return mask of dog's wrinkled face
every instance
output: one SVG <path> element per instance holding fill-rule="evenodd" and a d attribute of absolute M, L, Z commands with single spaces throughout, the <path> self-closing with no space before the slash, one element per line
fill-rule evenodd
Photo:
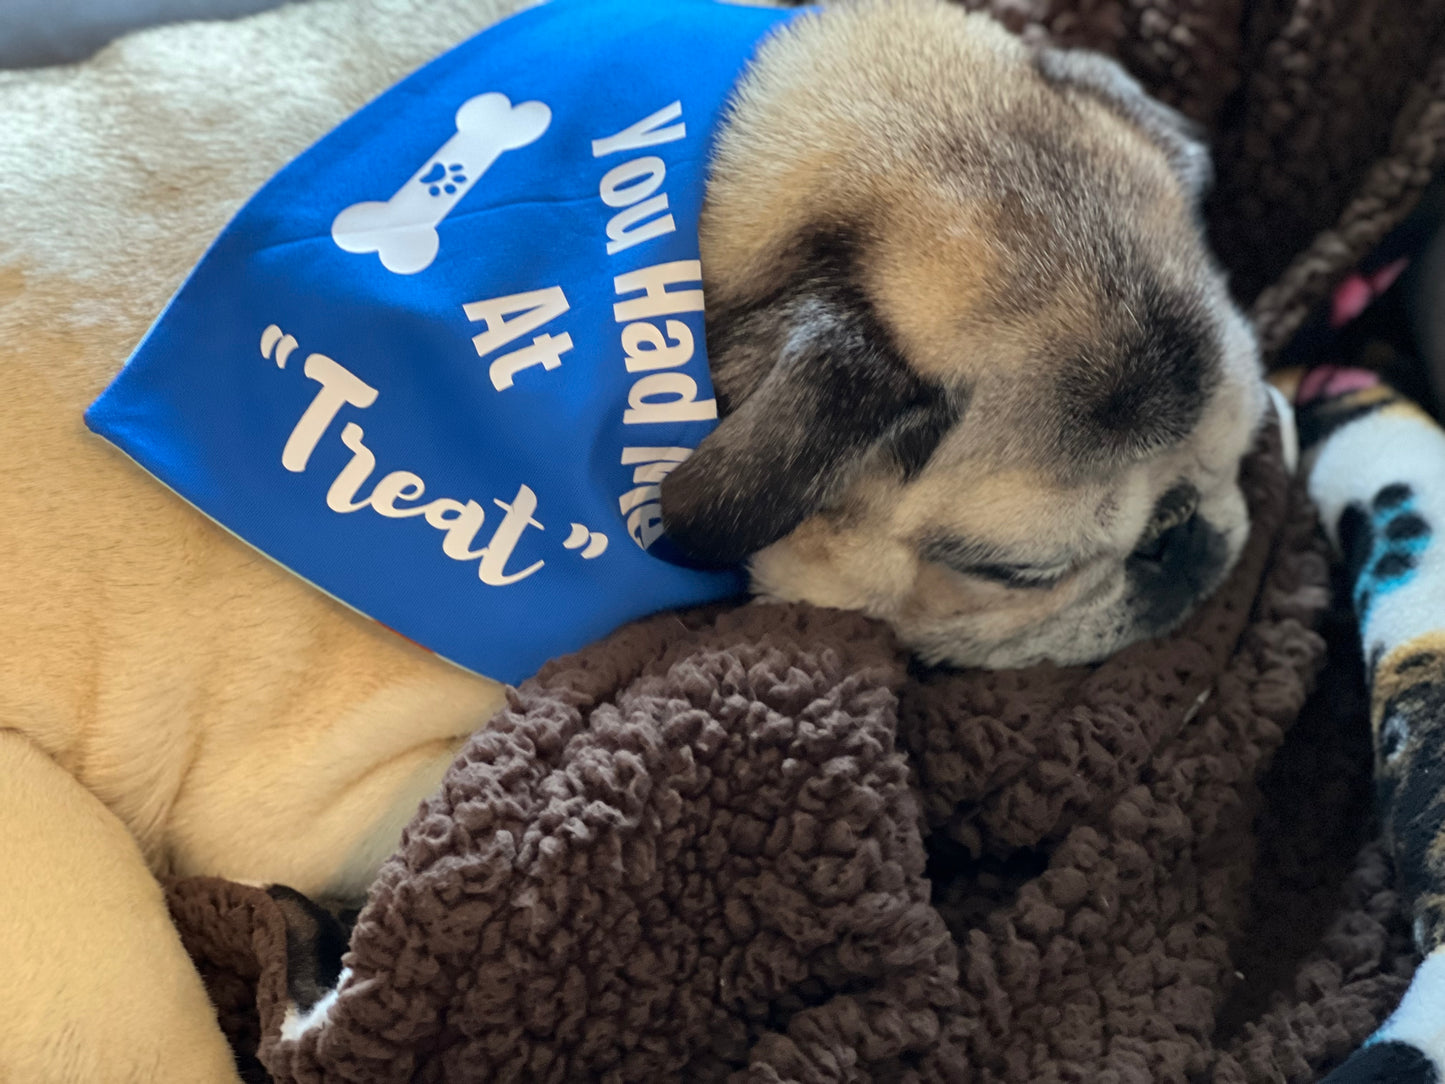
<path fill-rule="evenodd" d="M 889 621 L 925 660 L 996 667 L 1089 661 L 1174 626 L 1221 581 L 1240 551 L 1249 525 L 1237 475 L 1266 403 L 1254 339 L 1203 245 L 1197 210 L 1208 162 L 1179 117 L 1151 100 L 1113 63 L 1095 56 L 1028 47 L 985 18 L 925 0 L 843 6 L 800 21 L 761 50 L 720 142 L 702 225 L 712 367 L 724 421 L 662 485 L 663 522 L 673 539 L 702 559 L 731 563 L 752 554 L 751 573 L 759 594 L 860 610 Z"/>

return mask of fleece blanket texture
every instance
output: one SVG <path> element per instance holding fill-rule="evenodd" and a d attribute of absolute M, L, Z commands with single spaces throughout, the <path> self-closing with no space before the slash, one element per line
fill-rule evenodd
<path fill-rule="evenodd" d="M 1416 961 L 1370 821 L 1368 735 L 1353 625 L 1328 609 L 1327 564 L 1311 513 L 1268 434 L 1246 469 L 1255 527 L 1232 580 L 1172 638 L 1134 647 L 1096 668 L 966 673 L 916 669 L 882 627 L 853 615 L 765 604 L 657 616 L 546 668 L 475 736 L 388 861 L 351 938 L 348 981 L 323 1026 L 284 1040 L 286 929 L 278 908 L 261 890 L 210 879 L 171 884 L 172 911 L 251 1078 L 284 1081 L 849 1081 L 1310 1082 L 1345 1057 L 1395 1004 Z M 1382 0 L 1362 7 L 1291 0 L 994 0 L 986 6 L 1017 31 L 1110 52 L 1212 135 L 1220 177 L 1209 209 L 1212 238 L 1273 353 L 1350 267 L 1404 216 L 1445 155 L 1445 0 Z"/>
<path fill-rule="evenodd" d="M 1250 911 L 1258 773 L 1298 714 L 1324 647 L 1312 626 L 1326 599 L 1324 560 L 1309 513 L 1270 445 L 1251 460 L 1248 484 L 1257 524 L 1240 567 L 1225 589 L 1169 641 L 1136 646 L 1096 669 L 915 673 L 884 627 L 851 614 L 766 604 L 653 618 L 542 671 L 472 742 L 389 861 L 352 936 L 349 981 L 324 1026 L 282 1041 L 284 935 L 255 891 L 215 881 L 177 884 L 175 911 L 237 1034 L 260 1035 L 260 1059 L 279 1080 L 1124 1080 L 1247 1079 L 1251 1034 L 1220 1050 L 1212 1043 Z M 257 1023 L 240 1023 L 249 999 L 235 980 L 258 977 Z"/>

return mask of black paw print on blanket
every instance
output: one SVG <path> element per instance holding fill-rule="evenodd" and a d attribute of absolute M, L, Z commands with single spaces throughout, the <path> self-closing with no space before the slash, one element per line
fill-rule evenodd
<path fill-rule="evenodd" d="M 1438 1078 L 1433 1064 L 1424 1053 L 1410 1045 L 1396 1042 L 1381 1042 L 1365 1047 L 1352 1056 L 1347 1063 L 1328 1076 L 1322 1084 L 1438 1084 Z"/>
<path fill-rule="evenodd" d="M 1430 540 L 1431 527 L 1415 508 L 1415 493 L 1408 484 L 1396 483 L 1384 487 L 1375 494 L 1368 512 L 1359 504 L 1350 504 L 1342 514 L 1338 525 L 1340 544 L 1353 591 L 1354 608 L 1360 620 L 1364 621 L 1372 604 L 1380 597 L 1408 582 L 1418 565 L 1419 556 Z"/>

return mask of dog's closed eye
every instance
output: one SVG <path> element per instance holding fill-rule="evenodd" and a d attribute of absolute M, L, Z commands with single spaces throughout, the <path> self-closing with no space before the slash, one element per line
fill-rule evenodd
<path fill-rule="evenodd" d="M 1027 565 L 1014 565 L 990 563 L 956 569 L 962 573 L 1002 584 L 1009 587 L 1031 589 L 1047 589 L 1058 585 L 1068 574 L 1068 569 L 1045 569 Z"/>
<path fill-rule="evenodd" d="M 958 573 L 1015 588 L 1047 589 L 1056 586 L 1070 574 L 1072 567 L 1068 562 L 1018 563 L 1000 559 L 996 550 L 977 541 L 950 535 L 935 535 L 925 540 L 920 547 L 920 554 L 924 560 L 943 565 Z"/>

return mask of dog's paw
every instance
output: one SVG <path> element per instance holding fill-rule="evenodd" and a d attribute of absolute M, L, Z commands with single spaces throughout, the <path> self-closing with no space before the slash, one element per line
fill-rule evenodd
<path fill-rule="evenodd" d="M 357 913 L 354 909 L 334 912 L 287 886 L 274 884 L 266 887 L 266 892 L 276 903 L 286 922 L 287 985 L 288 1005 L 282 1028 L 282 1038 L 294 1038 L 322 1021 L 347 974 L 343 961 Z"/>

